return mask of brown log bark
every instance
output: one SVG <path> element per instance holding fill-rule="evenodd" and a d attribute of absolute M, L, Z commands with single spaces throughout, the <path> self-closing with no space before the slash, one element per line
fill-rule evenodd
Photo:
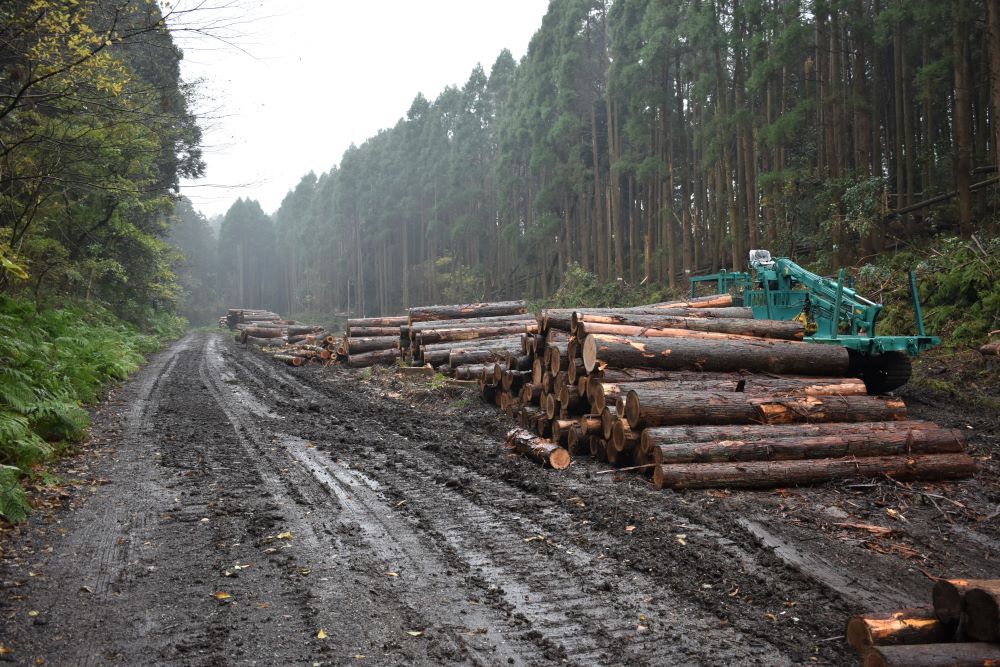
<path fill-rule="evenodd" d="M 545 348 L 543 361 L 549 370 L 555 375 L 565 368 L 568 364 L 568 352 L 569 342 L 564 343 L 560 342 L 558 343 L 547 343 Z"/>
<path fill-rule="evenodd" d="M 393 365 L 400 357 L 399 351 L 394 349 L 380 350 L 358 354 L 350 354 L 347 361 L 348 367 L 365 367 L 375 365 Z"/>
<path fill-rule="evenodd" d="M 761 338 L 754 336 L 675 328 L 648 328 L 635 326 L 584 322 L 579 325 L 577 332 L 581 335 L 594 334 L 619 337 L 674 338 L 686 338 L 710 340 L 753 340 Z"/>
<path fill-rule="evenodd" d="M 662 465 L 654 468 L 654 481 L 658 488 L 668 487 L 677 489 L 726 487 L 737 488 L 761 488 L 813 484 L 827 481 L 887 475 L 898 481 L 964 479 L 976 474 L 976 463 L 967 454 L 930 454 L 928 455 L 871 457 L 785 461 L 772 461 L 709 463 L 689 463 Z"/>
<path fill-rule="evenodd" d="M 556 419 L 551 422 L 552 438 L 553 442 L 566 446 L 568 445 L 568 440 L 569 432 L 574 428 L 578 428 L 578 422 L 573 419 Z"/>
<path fill-rule="evenodd" d="M 776 396 L 761 396 L 736 393 L 676 391 L 647 389 L 640 386 L 628 391 L 625 401 L 625 416 L 631 427 L 637 430 L 645 427 L 690 424 L 775 424 L 825 422 L 853 422 L 902 420 L 906 418 L 906 406 L 900 399 L 870 396 Z"/>
<path fill-rule="evenodd" d="M 424 362 L 436 366 L 446 364 L 453 368 L 459 365 L 479 363 L 495 362 L 504 356 L 504 351 L 496 348 L 484 348 L 457 349 L 434 352 L 424 352 L 422 356 Z"/>
<path fill-rule="evenodd" d="M 581 313 L 574 313 L 572 323 L 572 333 L 581 338 L 590 333 L 604 333 L 627 336 L 675 336 L 677 330 L 724 334 L 788 340 L 802 340 L 804 336 L 804 328 L 799 322 L 789 321 L 724 318 L 672 317 L 620 314 L 600 315 Z M 670 333 L 659 333 L 665 331 Z"/>
<path fill-rule="evenodd" d="M 889 612 L 865 614 L 853 617 L 847 623 L 846 636 L 849 644 L 863 656 L 872 646 L 880 646 L 937 643 L 951 641 L 953 632 L 936 618 L 933 607 L 926 607 L 901 609 Z"/>
<path fill-rule="evenodd" d="M 538 417 L 543 414 L 542 411 L 537 408 L 525 405 L 522 404 L 517 415 L 518 424 L 523 428 L 533 430 Z"/>
<path fill-rule="evenodd" d="M 560 411 L 560 404 L 557 397 L 554 393 L 547 393 L 544 398 L 544 406 L 546 417 L 550 420 L 556 419 Z"/>
<path fill-rule="evenodd" d="M 985 344 L 979 348 L 980 353 L 984 356 L 1000 356 L 1000 341 Z M 1000 46 L 997 47 L 1000 49 Z"/>
<path fill-rule="evenodd" d="M 249 326 L 242 329 L 243 333 L 249 336 L 260 338 L 280 338 L 284 336 L 283 329 L 280 327 L 269 327 Z"/>
<path fill-rule="evenodd" d="M 572 457 L 584 455 L 589 456 L 589 440 L 582 432 L 579 426 L 577 426 L 568 430 L 567 441 L 567 449 Z"/>
<path fill-rule="evenodd" d="M 402 315 L 400 316 L 374 317 L 368 318 L 356 318 L 348 319 L 346 323 L 347 332 L 356 327 L 397 327 L 408 324 L 408 316 Z"/>
<path fill-rule="evenodd" d="M 522 299 L 517 301 L 495 302 L 416 307 L 409 309 L 409 324 L 434 320 L 461 319 L 520 314 L 528 313 L 526 304 Z"/>
<path fill-rule="evenodd" d="M 647 428 L 642 431 L 642 449 L 653 456 L 652 449 L 657 446 L 680 442 L 687 443 L 709 442 L 721 440 L 740 440 L 745 442 L 793 437 L 848 436 L 864 431 L 874 431 L 894 433 L 913 431 L 923 429 L 939 429 L 937 425 L 931 422 L 916 420 L 851 423 L 828 423 L 773 425 L 766 425 L 672 426 Z"/>
<path fill-rule="evenodd" d="M 938 643 L 926 644 L 873 647 L 864 658 L 864 667 L 995 667 L 1000 661 L 1000 645 L 989 643 Z"/>
<path fill-rule="evenodd" d="M 507 434 L 507 444 L 523 455 L 531 458 L 542 464 L 547 465 L 557 470 L 563 470 L 568 468 L 571 460 L 569 453 L 564 448 L 552 443 L 522 429 L 511 429 Z"/>
<path fill-rule="evenodd" d="M 519 323 L 501 326 L 486 326 L 471 328 L 451 328 L 429 329 L 415 334 L 416 344 L 420 346 L 451 342 L 495 338 L 535 331 L 538 327 L 537 322 L 532 321 L 528 323 Z M 519 352 L 522 344 L 518 338 L 517 348 Z"/>
<path fill-rule="evenodd" d="M 345 338 L 345 344 L 348 354 L 356 354 L 381 350 L 398 349 L 399 340 L 397 336 L 385 336 L 381 337 L 361 338 Z"/>
<path fill-rule="evenodd" d="M 463 349 L 493 349 L 518 352 L 520 344 L 518 335 L 508 335 L 494 338 L 457 341 L 445 342 L 425 345 L 418 348 L 421 354 L 448 350 Z"/>
<path fill-rule="evenodd" d="M 289 325 L 287 328 L 287 334 L 289 337 L 294 336 L 311 334 L 315 334 L 323 331 L 323 327 L 318 325 Z M 398 330 L 389 332 L 393 335 L 398 335 Z"/>
<path fill-rule="evenodd" d="M 241 343 L 262 346 L 277 346 L 284 345 L 285 342 L 283 338 L 266 338 L 251 336 L 247 336 L 244 331 L 241 335 Z"/>
<path fill-rule="evenodd" d="M 730 307 L 733 303 L 733 297 L 729 294 L 720 294 L 681 300 L 651 304 L 645 307 L 655 309 L 682 308 L 709 308 Z"/>
<path fill-rule="evenodd" d="M 613 425 L 612 430 L 612 437 L 610 441 L 611 448 L 620 453 L 631 453 L 638 450 L 640 446 L 640 432 L 632 431 L 625 422 L 621 420 L 617 420 Z"/>
<path fill-rule="evenodd" d="M 503 326 L 532 323 L 538 325 L 537 319 L 529 314 L 520 314 L 491 317 L 438 320 L 414 323 L 408 326 L 409 332 L 413 335 L 429 330 L 437 329 L 470 328 Z"/>
<path fill-rule="evenodd" d="M 1000 579 L 981 583 L 965 592 L 963 603 L 962 625 L 968 638 L 977 641 L 997 642 L 1000 638 Z"/>
<path fill-rule="evenodd" d="M 602 419 L 600 414 L 591 413 L 580 417 L 579 423 L 582 433 L 586 435 L 598 435 L 603 433 Z"/>
<path fill-rule="evenodd" d="M 648 316 L 658 319 L 664 317 L 723 318 L 754 319 L 752 307 L 698 308 L 653 308 L 649 306 L 632 308 L 596 308 L 552 309 L 543 310 L 539 316 L 539 321 L 542 326 L 542 331 L 550 335 L 557 334 L 568 335 L 571 331 L 575 312 L 591 315 L 624 314 L 635 316 Z"/>
<path fill-rule="evenodd" d="M 303 357 L 297 355 L 285 354 L 274 354 L 273 357 L 276 360 L 281 361 L 289 365 L 296 366 L 301 366 L 304 361 Z"/>
<path fill-rule="evenodd" d="M 827 345 L 775 340 L 715 341 L 677 338 L 666 339 L 648 338 L 628 338 L 591 334 L 586 337 L 582 356 L 588 373 L 599 367 L 654 367 L 669 370 L 726 371 L 740 370 L 803 375 L 846 376 L 849 370 L 849 358 L 847 349 L 838 345 Z"/>
<path fill-rule="evenodd" d="M 960 453 L 965 451 L 965 441 L 961 432 L 953 429 L 922 429 L 907 431 L 865 430 L 863 424 L 858 424 L 855 432 L 820 436 L 798 436 L 752 440 L 731 439 L 703 442 L 661 444 L 653 448 L 654 461 L 658 464 L 698 462 L 748 461 L 773 461 L 827 458 L 883 456 L 915 454 Z"/>
<path fill-rule="evenodd" d="M 566 382 L 557 393 L 557 399 L 562 409 L 573 415 L 578 415 L 588 407 L 585 399 L 579 395 L 575 386 Z"/>
<path fill-rule="evenodd" d="M 584 367 L 582 358 L 576 357 L 572 357 L 567 366 L 566 370 L 568 377 L 568 381 L 573 384 L 577 384 L 579 378 L 585 376 L 586 372 Z"/>
<path fill-rule="evenodd" d="M 514 393 L 519 393 L 521 388 L 530 378 L 530 371 L 517 371 L 505 370 L 501 379 L 501 386 L 506 391 Z"/>
<path fill-rule="evenodd" d="M 602 462 L 607 462 L 607 442 L 602 436 L 592 435 L 589 438 L 589 448 L 590 456 L 596 460 Z"/>
<path fill-rule="evenodd" d="M 957 626 L 962 614 L 964 596 L 967 591 L 978 586 L 991 584 L 992 580 L 963 579 L 940 579 L 935 582 L 932 592 L 932 602 L 937 618 L 952 627 Z"/>
<path fill-rule="evenodd" d="M 455 378 L 459 380 L 478 380 L 482 373 L 487 368 L 492 369 L 492 364 L 468 364 L 454 368 L 455 374 Z"/>
<path fill-rule="evenodd" d="M 607 406 L 601 411 L 601 437 L 605 440 L 609 440 L 612 436 L 614 423 L 620 419 L 620 416 L 615 407 Z"/>
<path fill-rule="evenodd" d="M 400 337 L 400 332 L 399 327 L 352 327 L 347 330 L 348 337 L 378 337 L 393 336 Z"/>

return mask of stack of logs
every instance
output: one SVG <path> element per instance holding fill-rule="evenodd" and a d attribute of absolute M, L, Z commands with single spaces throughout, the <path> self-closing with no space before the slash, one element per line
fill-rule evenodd
<path fill-rule="evenodd" d="M 265 353 L 289 365 L 299 366 L 307 362 L 321 362 L 326 363 L 332 358 L 335 339 L 326 333 L 322 326 L 301 324 L 293 320 L 282 320 L 279 315 L 265 311 L 245 309 L 229 309 L 225 321 L 227 326 L 234 331 L 234 340 L 238 343 L 257 346 Z"/>
<path fill-rule="evenodd" d="M 348 319 L 345 339 L 337 346 L 337 357 L 351 367 L 364 367 L 381 364 L 386 365 L 394 365 L 401 355 L 401 327 L 407 324 L 408 320 L 407 316 L 395 316 Z"/>
<path fill-rule="evenodd" d="M 897 398 L 868 395 L 864 383 L 849 376 L 849 356 L 845 347 L 802 342 L 804 331 L 798 322 L 754 320 L 750 308 L 732 308 L 731 296 L 719 296 L 626 309 L 547 310 L 540 314 L 537 333 L 523 333 L 520 350 L 510 350 L 493 364 L 454 367 L 457 377 L 478 377 L 483 394 L 517 420 L 521 428 L 568 450 L 572 456 L 587 456 L 651 474 L 657 487 L 680 488 L 785 486 L 883 474 L 899 479 L 951 479 L 972 476 L 975 462 L 965 453 L 962 433 L 924 422 L 906 420 L 906 405 Z M 524 431 L 515 431 L 507 441 L 521 451 L 530 451 Z"/>
<path fill-rule="evenodd" d="M 454 374 L 455 369 L 473 364 L 492 363 L 510 353 L 520 353 L 524 335 L 537 333 L 539 325 L 535 317 L 529 314 L 525 301 L 514 301 L 419 307 L 409 309 L 407 325 L 401 327 L 400 336 L 401 346 L 411 364 L 429 366 L 448 374 Z"/>
<path fill-rule="evenodd" d="M 847 640 L 863 658 L 865 667 L 928 667 L 1000 664 L 1000 580 L 953 580 L 941 579 L 935 583 L 932 594 L 932 605 L 863 615 L 850 619 L 847 628 Z"/>

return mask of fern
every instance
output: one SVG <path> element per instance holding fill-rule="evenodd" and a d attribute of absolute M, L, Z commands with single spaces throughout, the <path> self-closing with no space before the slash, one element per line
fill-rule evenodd
<path fill-rule="evenodd" d="M 0 516 L 14 522 L 22 521 L 27 517 L 30 507 L 25 493 L 19 484 L 20 470 L 14 466 L 0 465 Z"/>

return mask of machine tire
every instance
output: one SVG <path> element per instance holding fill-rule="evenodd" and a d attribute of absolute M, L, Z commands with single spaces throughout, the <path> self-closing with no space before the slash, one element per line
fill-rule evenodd
<path fill-rule="evenodd" d="M 875 395 L 889 392 L 907 383 L 911 376 L 912 370 L 912 364 L 910 356 L 903 352 L 895 351 L 867 358 L 862 376 L 869 394 Z"/>

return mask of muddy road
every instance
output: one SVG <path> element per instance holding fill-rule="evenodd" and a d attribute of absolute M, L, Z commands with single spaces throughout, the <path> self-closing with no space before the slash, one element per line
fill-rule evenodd
<path fill-rule="evenodd" d="M 391 372 L 285 367 L 233 345 L 228 336 L 191 334 L 158 356 L 99 408 L 88 450 L 64 462 L 57 493 L 25 524 L 3 534 L 0 567 L 0 660 L 19 664 L 338 665 L 344 664 L 601 665 L 743 665 L 858 664 L 841 636 L 850 613 L 928 601 L 932 575 L 1000 576 L 996 415 L 955 414 L 928 403 L 926 416 L 970 428 L 985 471 L 974 481 L 956 485 L 903 485 L 882 481 L 760 493 L 660 492 L 638 476 L 604 473 L 603 466 L 581 459 L 563 473 L 549 472 L 502 449 L 508 419 L 468 390 L 433 390 L 425 380 L 402 380 Z M 877 535 L 855 526 L 866 522 L 894 529 Z"/>

